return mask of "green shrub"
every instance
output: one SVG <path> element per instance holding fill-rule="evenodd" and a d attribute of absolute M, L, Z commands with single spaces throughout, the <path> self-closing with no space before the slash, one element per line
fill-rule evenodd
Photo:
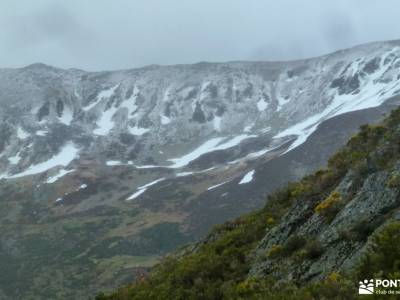
<path fill-rule="evenodd" d="M 308 182 L 306 180 L 302 180 L 301 182 L 292 185 L 290 196 L 293 198 L 297 198 L 306 194 L 312 191 L 312 185 Z"/>
<path fill-rule="evenodd" d="M 399 188 L 400 186 L 400 174 L 398 173 L 394 173 L 390 178 L 387 183 L 387 186 L 390 188 Z"/>
<path fill-rule="evenodd" d="M 335 191 L 336 192 L 331 193 L 330 196 L 329 196 L 315 207 L 315 212 L 323 216 L 328 220 L 332 220 L 336 215 L 340 209 L 341 208 L 342 200 L 341 194 Z"/>
<path fill-rule="evenodd" d="M 267 253 L 267 257 L 271 258 L 275 258 L 280 256 L 282 255 L 284 251 L 284 247 L 281 245 L 272 245 L 270 249 L 269 249 Z"/>
<path fill-rule="evenodd" d="M 365 276 L 362 278 L 374 278 L 374 276 L 387 277 L 396 272 L 400 272 L 400 222 L 395 222 L 385 226 L 380 232 L 379 232 L 373 236 L 372 240 L 367 253 L 363 258 L 357 269 L 357 274 L 360 276 Z"/>
<path fill-rule="evenodd" d="M 383 221 L 383 217 L 381 216 L 382 217 L 377 217 L 373 220 L 365 219 L 361 220 L 349 229 L 341 231 L 339 234 L 343 239 L 353 241 L 366 241 L 367 239 L 374 231 Z"/>
<path fill-rule="evenodd" d="M 270 226 L 275 224 L 276 222 L 274 218 L 272 217 L 268 217 L 267 220 L 267 225 L 271 225 Z"/>
<path fill-rule="evenodd" d="M 289 237 L 284 245 L 272 245 L 268 252 L 267 253 L 267 257 L 269 258 L 286 257 L 291 255 L 298 250 L 305 246 L 307 242 L 305 238 L 299 235 L 293 235 Z"/>
<path fill-rule="evenodd" d="M 307 241 L 306 240 L 303 236 L 297 235 L 293 235 L 289 237 L 283 248 L 283 250 L 284 254 L 288 256 L 296 251 L 300 249 L 305 245 Z"/>
<path fill-rule="evenodd" d="M 321 244 L 318 240 L 312 240 L 308 242 L 307 243 L 304 248 L 304 256 L 305 258 L 310 260 L 314 260 L 320 257 L 323 253 L 323 248 Z"/>

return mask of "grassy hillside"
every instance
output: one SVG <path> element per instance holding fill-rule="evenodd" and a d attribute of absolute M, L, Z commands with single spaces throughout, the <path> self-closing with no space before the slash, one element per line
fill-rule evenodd
<path fill-rule="evenodd" d="M 361 126 L 359 134 L 350 139 L 347 145 L 330 159 L 328 167 L 287 186 L 269 196 L 263 209 L 214 228 L 206 238 L 167 257 L 147 276 L 109 295 L 99 294 L 96 300 L 160 299 L 357 299 L 358 281 L 368 278 L 400 278 L 400 172 L 400 108 L 389 115 L 382 124 Z"/>

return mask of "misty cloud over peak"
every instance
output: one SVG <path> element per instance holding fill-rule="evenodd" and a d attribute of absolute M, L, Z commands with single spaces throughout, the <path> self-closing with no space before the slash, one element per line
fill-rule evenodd
<path fill-rule="evenodd" d="M 82 0 L 56 1 L 52 0 L 22 1 L 3 0 L 0 4 L 0 67 L 18 67 L 40 62 L 66 68 L 72 67 L 90 70 L 116 69 L 136 67 L 153 64 L 169 64 L 192 63 L 203 61 L 260 60 L 282 60 L 297 59 L 320 55 L 340 49 L 372 41 L 394 39 L 400 38 L 400 28 L 397 24 L 397 13 L 400 8 L 400 2 L 393 0 L 383 1 L 371 0 L 342 0 L 331 2 L 316 0 L 293 1 L 223 0 L 216 1 L 208 0 L 199 1 L 163 0 L 130 1 L 126 0 L 112 1 L 101 0 L 95 1 Z"/>

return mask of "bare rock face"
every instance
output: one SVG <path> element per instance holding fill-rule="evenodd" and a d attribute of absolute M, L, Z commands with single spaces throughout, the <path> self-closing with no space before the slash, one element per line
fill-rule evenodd
<path fill-rule="evenodd" d="M 391 184 L 391 180 L 400 174 L 400 166 L 398 162 L 394 167 L 386 171 L 370 169 L 366 173 L 364 178 L 360 178 L 360 174 L 349 172 L 342 179 L 332 193 L 340 195 L 340 201 L 346 202 L 333 218 L 327 222 L 326 217 L 317 212 L 316 208 L 318 203 L 303 198 L 296 202 L 282 219 L 280 224 L 268 232 L 260 242 L 253 255 L 261 257 L 259 263 L 255 260 L 248 276 L 261 276 L 272 275 L 279 279 L 286 280 L 290 278 L 299 282 L 313 281 L 322 279 L 332 272 L 345 272 L 353 269 L 358 262 L 360 257 L 365 251 L 367 237 L 373 232 L 386 224 L 398 219 L 398 208 L 400 204 L 400 191 L 397 185 Z M 293 238 L 305 237 L 309 240 L 314 240 L 314 250 L 319 251 L 318 256 L 308 260 L 302 259 L 301 263 L 295 262 L 293 257 L 281 260 L 271 259 L 265 259 L 266 253 L 270 253 L 273 248 L 286 243 Z"/>

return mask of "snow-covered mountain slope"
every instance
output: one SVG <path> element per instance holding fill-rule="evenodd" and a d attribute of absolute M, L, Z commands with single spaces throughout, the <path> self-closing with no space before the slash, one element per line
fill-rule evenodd
<path fill-rule="evenodd" d="M 34 231 L 53 246 L 35 254 L 46 262 L 54 250 L 77 269 L 72 252 L 64 251 L 65 241 L 70 241 L 71 247 L 91 264 L 96 260 L 98 267 L 118 268 L 118 264 L 109 265 L 111 257 L 124 257 L 126 265 L 147 266 L 148 260 L 137 263 L 138 256 L 150 259 L 172 249 L 170 244 L 159 242 L 159 231 L 171 238 L 175 246 L 201 235 L 213 225 L 263 204 L 266 194 L 288 181 L 293 180 L 323 165 L 331 154 L 348 139 L 360 124 L 375 121 L 400 102 L 400 40 L 369 44 L 307 60 L 287 62 L 240 62 L 166 66 L 151 66 L 139 69 L 91 73 L 75 69 L 63 70 L 37 63 L 21 69 L 0 69 L 0 201 L 0 224 L 28 224 L 24 227 L 6 227 L 11 236 L 0 237 L 0 254 L 17 253 L 22 260 L 33 255 L 29 247 L 20 247 L 17 241 L 25 241 Z M 29 275 L 33 270 L 28 269 L 21 273 Z M 128 280 L 122 274 L 120 280 Z"/>
<path fill-rule="evenodd" d="M 179 169 L 185 167 L 206 153 L 233 148 L 256 140 L 258 145 L 242 151 L 231 159 L 252 158 L 264 155 L 271 149 L 289 140 L 294 139 L 287 151 L 301 145 L 322 121 L 346 112 L 378 106 L 390 97 L 400 93 L 399 69 L 400 65 L 400 42 L 387 42 L 366 45 L 317 58 L 302 61 L 275 63 L 253 62 L 240 62 L 216 64 L 201 63 L 194 65 L 184 65 L 160 67 L 156 66 L 125 71 L 90 73 L 77 70 L 62 70 L 39 64 L 32 65 L 22 69 L 4 69 L 0 71 L 0 111 L 2 142 L 0 146 L 0 171 L 3 178 L 13 178 L 42 172 L 54 167 L 55 158 L 60 158 L 64 152 L 74 153 L 76 162 L 82 156 L 104 163 L 111 161 L 138 166 L 159 166 Z M 63 157 L 58 164 L 69 165 L 71 157 Z"/>

